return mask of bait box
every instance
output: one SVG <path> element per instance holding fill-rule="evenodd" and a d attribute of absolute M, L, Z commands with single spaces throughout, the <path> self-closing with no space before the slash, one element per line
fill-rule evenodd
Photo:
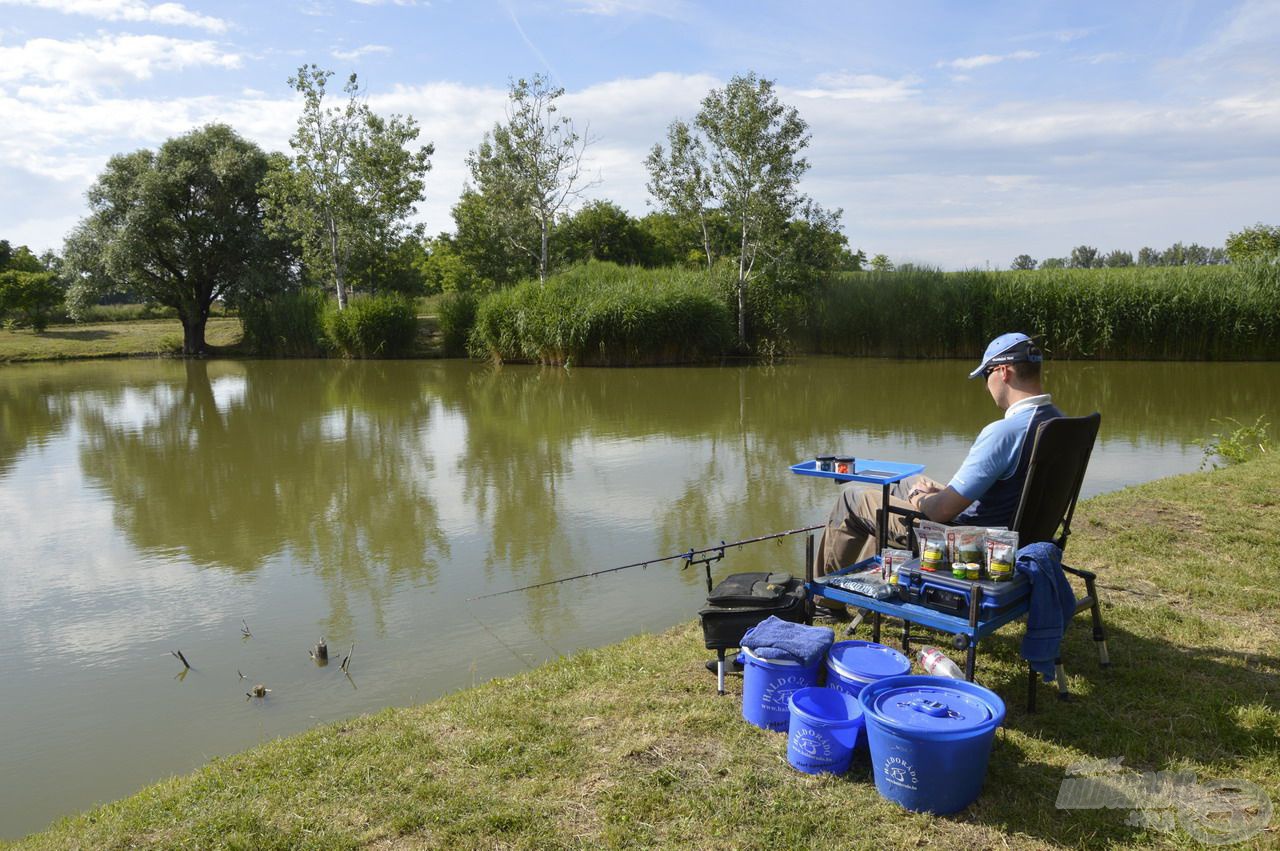
<path fill-rule="evenodd" d="M 783 620 L 799 623 L 805 621 L 807 600 L 803 581 L 784 573 L 755 572 L 729 575 L 717 585 L 708 596 L 706 606 L 699 611 L 706 649 L 721 650 L 740 646 L 740 641 L 746 632 L 770 616 L 776 616 Z"/>
<path fill-rule="evenodd" d="M 1030 584 L 1024 575 L 1016 572 L 1010 580 L 997 582 L 989 579 L 977 580 L 959 579 L 948 573 L 923 571 L 919 559 L 915 558 L 903 564 L 898 573 L 898 591 L 901 600 L 960 617 L 967 617 L 970 611 L 971 599 L 977 589 L 981 590 L 979 620 L 985 620 L 1008 611 L 1023 602 L 1030 592 Z"/>

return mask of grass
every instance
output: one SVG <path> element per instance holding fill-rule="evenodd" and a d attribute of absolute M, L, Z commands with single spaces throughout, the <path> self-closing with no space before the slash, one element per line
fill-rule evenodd
<path fill-rule="evenodd" d="M 732 320 L 726 305 L 701 272 L 670 268 L 651 270 L 592 261 L 550 276 L 545 284 L 529 281 L 484 297 L 478 304 L 470 341 L 471 353 L 498 361 L 521 361 L 548 364 L 623 366 L 695 362 L 717 358 L 732 345 Z"/>
<path fill-rule="evenodd" d="M 126 320 L 84 324 L 51 326 L 43 332 L 0 329 L 0 362 L 147 356 L 174 354 L 181 351 L 183 335 L 181 323 L 176 319 L 155 319 L 151 320 Z M 206 330 L 206 341 L 211 347 L 220 348 L 232 347 L 241 340 L 241 326 L 238 318 L 214 317 L 209 320 Z"/>
<path fill-rule="evenodd" d="M 1280 360 L 1280 263 L 1240 265 L 996 272 L 972 271 L 949 273 L 912 267 L 891 273 L 860 273 L 834 277 L 824 284 L 816 296 L 807 339 L 799 348 L 817 352 L 896 357 L 979 357 L 989 339 L 1012 328 L 1043 335 L 1052 357 L 1070 358 L 1202 360 Z"/>
<path fill-rule="evenodd" d="M 1044 685 L 1039 714 L 1024 713 L 1024 669 L 1016 655 L 1022 627 L 1012 626 L 988 641 L 979 658 L 979 680 L 1006 697 L 1010 713 L 995 742 L 984 793 L 970 809 L 950 817 L 910 814 L 878 797 L 864 756 L 844 778 L 805 776 L 787 767 L 784 737 L 742 722 L 736 697 L 716 698 L 696 622 L 561 659 L 531 672 L 453 694 L 431 703 L 330 724 L 226 758 L 63 822 L 14 846 L 25 849 L 104 848 L 562 848 L 592 847 L 769 848 L 854 846 L 958 848 L 1193 847 L 1190 836 L 1125 824 L 1125 810 L 1057 810 L 1054 803 L 1067 766 L 1083 759 L 1120 757 L 1134 771 L 1191 770 L 1203 780 L 1241 778 L 1259 784 L 1280 803 L 1280 624 L 1280 503 L 1276 487 L 1280 460 L 1274 453 L 1231 468 L 1159 481 L 1091 499 L 1078 512 L 1070 561 L 1099 572 L 1113 668 L 1099 669 L 1085 618 L 1077 620 L 1063 647 L 1075 702 L 1058 704 Z M 1277 847 L 1274 827 L 1240 847 Z"/>

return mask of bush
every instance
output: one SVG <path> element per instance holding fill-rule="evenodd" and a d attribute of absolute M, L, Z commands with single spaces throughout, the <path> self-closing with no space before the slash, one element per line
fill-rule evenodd
<path fill-rule="evenodd" d="M 0 319 L 15 327 L 29 326 L 38 332 L 45 330 L 53 313 L 62 305 L 63 293 L 57 282 L 57 276 L 53 273 L 10 270 L 0 273 Z"/>
<path fill-rule="evenodd" d="M 382 294 L 351 300 L 346 310 L 338 311 L 334 305 L 324 317 L 326 335 L 334 348 L 349 358 L 380 358 L 403 356 L 412 350 L 417 334 L 417 318 L 412 302 L 404 296 L 395 294 Z"/>
<path fill-rule="evenodd" d="M 324 320 L 326 299 L 323 292 L 315 289 L 277 295 L 268 299 L 246 301 L 239 310 L 244 336 L 244 345 L 251 352 L 264 357 L 322 357 L 326 346 Z"/>
<path fill-rule="evenodd" d="M 444 355 L 451 357 L 465 356 L 467 352 L 467 341 L 476 320 L 478 301 L 474 294 L 465 292 L 451 292 L 445 294 L 438 303 L 438 317 L 442 338 Z"/>
<path fill-rule="evenodd" d="M 670 269 L 646 270 L 603 262 L 591 262 L 554 275 L 543 286 L 534 280 L 491 295 L 480 301 L 470 341 L 471 353 L 501 361 L 528 361 L 550 364 L 604 365 L 617 366 L 704 361 L 721 356 L 733 342 L 733 325 L 730 311 L 704 273 Z"/>

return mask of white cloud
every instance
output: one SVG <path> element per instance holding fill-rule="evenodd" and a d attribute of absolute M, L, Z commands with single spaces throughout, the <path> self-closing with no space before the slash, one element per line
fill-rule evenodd
<path fill-rule="evenodd" d="M 964 70 L 969 70 L 1008 61 L 1023 61 L 1033 59 L 1039 56 L 1038 52 L 1027 50 L 1020 50 L 1012 53 L 1000 55 L 986 54 L 960 58 L 948 61 L 941 61 L 937 63 L 938 67 L 949 67 Z"/>
<path fill-rule="evenodd" d="M 372 6 L 392 5 L 399 6 L 413 6 L 418 5 L 417 0 L 352 0 L 359 5 Z"/>
<path fill-rule="evenodd" d="M 685 14 L 685 4 L 679 0 L 576 0 L 572 7 L 573 12 L 602 16 L 615 16 L 627 14 L 640 15 L 649 15 L 670 18 L 679 18 Z"/>
<path fill-rule="evenodd" d="M 179 3 L 167 2 L 152 5 L 140 0 L 0 0 L 0 5 L 24 6 L 45 9 L 66 14 L 77 14 L 110 21 L 148 22 L 167 25 L 195 27 L 218 33 L 225 32 L 229 26 L 224 20 L 194 12 Z"/>
<path fill-rule="evenodd" d="M 389 54 L 393 51 L 389 46 L 372 44 L 370 44 L 347 50 L 332 49 L 331 54 L 334 58 L 346 61 L 354 61 L 366 55 L 381 54 Z"/>
<path fill-rule="evenodd" d="M 816 78 L 819 88 L 795 90 L 797 95 L 808 98 L 817 97 L 880 103 L 901 101 L 919 94 L 919 78 L 912 76 L 896 79 L 867 74 L 824 73 Z"/>
<path fill-rule="evenodd" d="M 73 41 L 37 38 L 15 47 L 0 47 L 0 82 L 29 82 L 62 85 L 87 91 L 130 80 L 148 80 L 157 72 L 182 70 L 190 67 L 207 66 L 236 69 L 242 63 L 238 54 L 224 52 L 215 42 L 185 40 L 153 35 L 120 35 Z"/>

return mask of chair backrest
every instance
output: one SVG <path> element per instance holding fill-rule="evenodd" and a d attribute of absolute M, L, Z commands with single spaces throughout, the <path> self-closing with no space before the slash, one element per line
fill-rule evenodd
<path fill-rule="evenodd" d="M 1102 416 L 1096 412 L 1088 416 L 1053 418 L 1041 424 L 1035 433 L 1030 464 L 1018 507 L 1011 527 L 1019 532 L 1020 545 L 1048 540 L 1065 549 L 1072 517 Z"/>

